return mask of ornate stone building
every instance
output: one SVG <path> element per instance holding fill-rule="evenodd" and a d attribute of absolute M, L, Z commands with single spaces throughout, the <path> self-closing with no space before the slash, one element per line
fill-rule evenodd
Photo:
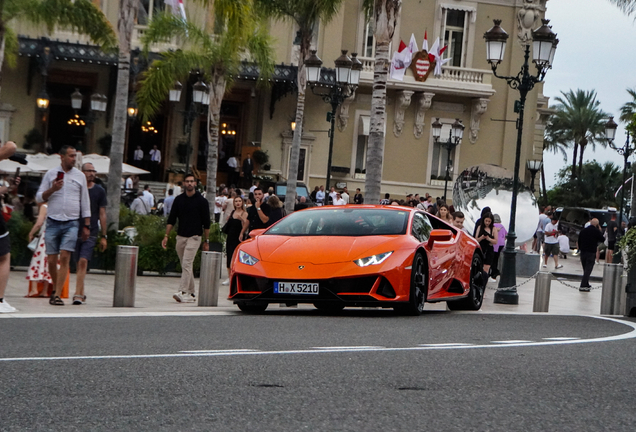
<path fill-rule="evenodd" d="M 499 74 L 516 75 L 523 61 L 523 44 L 528 42 L 530 30 L 538 27 L 545 14 L 546 0 L 403 0 L 402 11 L 392 44 L 393 52 L 402 40 L 407 43 L 413 33 L 420 48 L 426 31 L 430 46 L 439 37 L 448 48 L 444 56 L 451 60 L 443 66 L 441 76 L 430 75 L 425 82 L 416 81 L 410 69 L 402 81 L 389 80 L 387 90 L 387 116 L 382 191 L 397 196 L 412 193 L 443 195 L 446 151 L 433 140 L 431 124 L 438 117 L 443 124 L 442 138 L 448 137 L 448 127 L 458 118 L 466 126 L 463 142 L 450 153 L 454 176 L 470 165 L 489 163 L 513 169 L 515 152 L 517 115 L 513 110 L 518 94 L 503 81 L 494 77 L 486 60 L 484 34 L 498 17 L 510 35 L 506 57 L 498 70 Z M 33 129 L 40 131 L 55 151 L 65 143 L 76 145 L 87 152 L 103 153 L 100 140 L 112 127 L 117 56 L 105 54 L 76 35 L 56 33 L 44 39 L 45 32 L 18 24 L 20 55 L 17 68 L 9 69 L 5 64 L 0 102 L 0 139 L 14 139 L 21 146 L 23 136 Z M 294 45 L 296 30 L 292 24 L 276 22 L 271 24 L 271 33 L 275 40 L 277 67 L 268 89 L 257 88 L 255 70 L 247 64 L 223 102 L 218 183 L 227 179 L 227 158 L 233 154 L 243 155 L 258 148 L 266 150 L 270 157 L 270 169 L 260 173 L 286 179 L 292 138 L 291 122 L 295 113 L 295 66 L 298 62 L 298 46 Z M 340 12 L 329 24 L 317 26 L 313 44 L 325 67 L 332 67 L 342 48 L 357 53 L 363 65 L 359 87 L 353 100 L 348 100 L 338 111 L 333 155 L 332 184 L 346 184 L 349 189 L 364 188 L 374 62 L 374 41 L 371 24 L 362 13 L 362 0 L 344 0 Z M 161 149 L 163 179 L 167 180 L 171 171 L 183 168 L 186 140 L 183 113 L 187 98 L 175 105 L 166 102 L 164 109 L 149 125 L 129 121 L 126 160 L 130 161 L 137 145 L 148 151 L 155 144 Z M 312 186 L 325 184 L 329 138 L 326 117 L 329 106 L 308 90 L 298 179 Z M 549 107 L 539 84 L 529 95 L 526 107 L 522 154 L 522 176 L 529 184 L 530 176 L 524 169 L 526 159 L 542 159 L 544 123 Z M 205 170 L 206 135 L 199 125 L 206 125 L 202 116 L 194 125 L 191 163 Z M 135 29 L 136 46 L 148 20 L 163 6 L 163 0 L 140 0 L 139 22 Z M 108 103 L 105 114 L 93 116 L 88 109 L 90 96 L 95 93 L 104 94 Z M 117 23 L 117 1 L 96 0 L 112 22 Z M 49 112 L 41 113 L 36 106 L 36 97 L 44 88 L 50 97 Z M 84 96 L 83 109 L 76 111 L 71 108 L 71 95 L 76 89 Z M 206 15 L 186 1 L 187 12 L 203 25 Z M 68 124 L 76 114 L 86 121 L 84 127 Z M 137 55 L 136 68 L 143 69 L 145 60 Z"/>

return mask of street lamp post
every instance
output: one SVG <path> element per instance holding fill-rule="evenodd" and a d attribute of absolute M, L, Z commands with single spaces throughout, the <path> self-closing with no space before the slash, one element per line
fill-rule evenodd
<path fill-rule="evenodd" d="M 460 120 L 456 118 L 449 131 L 449 137 L 447 141 L 438 141 L 441 135 L 443 123 L 440 122 L 438 117 L 432 125 L 434 141 L 439 144 L 445 147 L 447 151 L 447 159 L 444 192 L 444 200 L 447 200 L 447 187 L 450 174 L 451 160 L 451 151 L 460 144 L 463 137 L 464 126 Z"/>
<path fill-rule="evenodd" d="M 626 141 L 623 147 L 617 147 L 614 142 L 618 125 L 614 122 L 613 117 L 610 117 L 608 121 L 605 125 L 605 136 L 611 148 L 618 152 L 624 159 L 623 174 L 623 178 L 621 190 L 619 220 L 618 224 L 619 230 L 622 225 L 624 204 L 625 185 L 628 167 L 628 159 L 633 154 L 636 149 L 632 148 L 629 143 L 630 135 L 628 130 L 626 136 Z M 618 254 L 613 256 L 618 260 Z"/>
<path fill-rule="evenodd" d="M 532 32 L 533 60 L 537 69 L 536 75 L 531 75 L 529 70 L 530 50 L 530 44 L 525 46 L 524 61 L 520 72 L 515 76 L 501 76 L 497 74 L 497 68 L 503 59 L 508 35 L 500 26 L 501 20 L 495 19 L 493 27 L 484 34 L 486 42 L 487 60 L 491 66 L 494 76 L 505 80 L 511 88 L 519 91 L 520 99 L 515 102 L 515 110 L 518 114 L 517 127 L 517 137 L 510 221 L 504 252 L 503 267 L 498 290 L 494 296 L 494 303 L 517 304 L 519 300 L 516 288 L 516 279 L 515 224 L 519 178 L 520 159 L 523 131 L 524 111 L 527 94 L 537 83 L 542 82 L 547 72 L 552 66 L 558 40 L 548 25 L 549 20 L 542 20 L 542 26 Z"/>
<path fill-rule="evenodd" d="M 209 98 L 208 87 L 199 79 L 193 86 L 192 96 L 190 105 L 186 111 L 182 113 L 187 122 L 188 142 L 186 153 L 186 165 L 185 174 L 188 174 L 190 166 L 189 161 L 192 146 L 191 142 L 192 136 L 192 125 L 195 119 L 201 114 L 200 107 L 209 105 Z M 169 93 L 169 98 L 170 102 L 179 102 L 181 95 L 183 86 L 180 82 L 176 81 Z"/>
<path fill-rule="evenodd" d="M 105 112 L 107 107 L 107 96 L 97 93 L 91 94 L 90 100 L 89 113 L 85 116 L 78 114 L 78 111 L 82 108 L 83 100 L 83 96 L 77 87 L 76 89 L 71 95 L 71 105 L 75 112 L 76 125 L 78 120 L 85 120 L 86 125 L 85 132 L 89 131 L 92 124 L 96 121 L 99 114 Z"/>
<path fill-rule="evenodd" d="M 530 171 L 531 175 L 531 184 L 530 188 L 533 193 L 535 193 L 535 188 L 534 186 L 535 178 L 539 170 L 541 169 L 542 165 L 542 161 L 540 160 L 527 160 L 526 162 L 526 166 L 529 171 Z"/>
<path fill-rule="evenodd" d="M 332 85 L 328 92 L 323 92 L 316 89 L 323 86 L 320 82 L 320 73 L 322 62 L 316 54 L 316 50 L 311 50 L 311 54 L 304 63 L 306 70 L 307 82 L 313 93 L 321 97 L 323 101 L 330 104 L 332 109 L 327 115 L 327 119 L 330 123 L 328 161 L 327 166 L 326 189 L 325 204 L 328 204 L 328 192 L 330 188 L 330 181 L 336 113 L 337 108 L 348 98 L 354 95 L 359 83 L 360 75 L 362 68 L 362 64 L 357 58 L 357 53 L 352 53 L 351 59 L 347 55 L 347 50 L 342 50 L 341 56 L 335 60 L 336 79 L 336 83 Z"/>

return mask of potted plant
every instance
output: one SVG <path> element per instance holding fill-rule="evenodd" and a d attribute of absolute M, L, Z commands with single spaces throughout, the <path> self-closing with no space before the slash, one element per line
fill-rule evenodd
<path fill-rule="evenodd" d="M 212 223 L 210 227 L 209 238 L 210 243 L 209 244 L 209 251 L 222 252 L 224 244 L 224 236 L 221 230 L 220 224 L 216 223 Z"/>
<path fill-rule="evenodd" d="M 258 163 L 264 170 L 268 170 L 272 167 L 269 163 L 269 156 L 267 152 L 259 149 L 260 150 L 255 150 L 253 153 L 253 158 L 257 164 Z"/>

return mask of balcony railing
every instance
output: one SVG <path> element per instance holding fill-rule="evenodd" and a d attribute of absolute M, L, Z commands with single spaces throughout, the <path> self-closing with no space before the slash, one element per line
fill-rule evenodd
<path fill-rule="evenodd" d="M 440 85 L 446 87 L 455 83 L 465 85 L 485 85 L 490 86 L 491 82 L 492 72 L 488 70 L 473 69 L 467 68 L 448 66 L 442 66 L 442 76 L 436 77 L 431 76 L 424 84 L 433 85 Z M 361 77 L 361 81 L 368 81 L 373 79 L 375 60 L 374 58 L 360 57 L 359 58 L 363 65 Z M 418 83 L 408 74 L 403 82 L 413 84 Z"/>

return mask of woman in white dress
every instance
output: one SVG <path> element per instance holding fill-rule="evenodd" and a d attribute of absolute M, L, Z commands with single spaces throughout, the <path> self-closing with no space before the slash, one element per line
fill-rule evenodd
<path fill-rule="evenodd" d="M 40 235 L 38 243 L 32 257 L 26 278 L 29 282 L 29 289 L 27 297 L 48 297 L 48 289 L 53 282 L 48 270 L 48 265 L 47 256 L 45 252 L 45 237 L 47 209 L 47 204 L 40 204 L 39 209 L 38 218 L 29 234 L 29 242 L 37 235 L 39 229 Z M 45 282 L 41 285 L 38 289 L 38 282 Z"/>

